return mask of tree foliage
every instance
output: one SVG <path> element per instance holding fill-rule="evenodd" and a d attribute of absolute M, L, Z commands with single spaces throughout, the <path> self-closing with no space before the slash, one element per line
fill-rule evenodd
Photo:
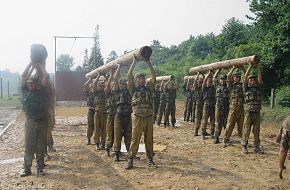
<path fill-rule="evenodd" d="M 75 64 L 73 62 L 74 60 L 75 59 L 68 54 L 61 54 L 57 59 L 56 63 L 57 71 L 70 71 L 73 65 Z"/>
<path fill-rule="evenodd" d="M 118 58 L 118 56 L 116 52 L 117 51 L 112 50 L 108 56 L 106 62 L 107 63 L 112 61 Z"/>

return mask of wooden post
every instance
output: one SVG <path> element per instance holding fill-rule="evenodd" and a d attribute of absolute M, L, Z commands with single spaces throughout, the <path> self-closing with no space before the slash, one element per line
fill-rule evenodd
<path fill-rule="evenodd" d="M 270 106 L 270 108 L 273 109 L 274 108 L 275 100 L 275 90 L 273 87 L 271 90 Z"/>

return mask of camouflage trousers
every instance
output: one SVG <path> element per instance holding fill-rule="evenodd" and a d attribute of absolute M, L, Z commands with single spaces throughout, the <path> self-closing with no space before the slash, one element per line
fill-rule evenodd
<path fill-rule="evenodd" d="M 219 137 L 221 134 L 221 132 L 223 128 L 225 129 L 227 124 L 227 120 L 229 111 L 229 105 L 225 105 L 221 106 L 216 106 L 216 114 L 215 119 L 216 117 L 216 122 L 215 137 Z"/>
<path fill-rule="evenodd" d="M 202 118 L 203 112 L 203 104 L 196 104 L 195 116 L 195 120 L 196 120 L 194 124 L 196 132 L 197 131 L 198 131 L 201 125 Z"/>
<path fill-rule="evenodd" d="M 161 101 L 159 105 L 158 112 L 157 121 L 157 125 L 160 125 L 162 120 L 162 118 L 165 113 L 166 102 L 165 101 Z"/>
<path fill-rule="evenodd" d="M 247 146 L 249 138 L 251 130 L 251 128 L 254 135 L 254 143 L 255 147 L 260 146 L 260 112 L 251 112 L 247 111 L 245 114 L 245 116 L 243 128 L 242 144 Z M 253 125 L 253 129 L 252 127 Z"/>
<path fill-rule="evenodd" d="M 184 118 L 184 121 L 187 121 L 188 123 L 189 119 L 192 119 L 192 115 L 193 113 L 192 114 L 193 109 L 192 111 L 193 107 L 193 102 L 191 98 L 189 99 L 188 97 L 187 100 L 185 102 Z"/>
<path fill-rule="evenodd" d="M 164 124 L 165 126 L 169 126 L 169 114 L 171 117 L 171 124 L 174 125 L 175 125 L 176 121 L 175 115 L 176 113 L 176 108 L 175 101 L 169 101 L 171 102 L 166 102 L 165 115 L 164 120 Z"/>
<path fill-rule="evenodd" d="M 46 148 L 46 144 L 47 126 L 47 120 L 40 120 L 36 121 L 28 119 L 26 119 L 25 126 L 25 134 L 24 141 L 25 139 L 24 150 L 24 169 L 29 171 L 32 165 L 32 162 L 34 158 L 34 153 L 36 156 L 37 168 L 39 169 L 43 169 L 44 167 L 44 156 Z"/>
<path fill-rule="evenodd" d="M 210 120 L 210 128 L 211 126 L 210 130 L 212 135 L 214 134 L 215 128 L 215 106 L 204 105 L 203 118 L 202 131 L 202 135 L 206 135 L 206 129 L 208 121 L 209 118 Z"/>
<path fill-rule="evenodd" d="M 95 144 L 99 144 L 103 147 L 105 146 L 106 136 L 106 128 L 107 114 L 106 112 L 96 111 L 94 117 L 94 127 L 95 125 L 94 132 L 94 140 Z"/>
<path fill-rule="evenodd" d="M 142 133 L 144 133 L 144 141 L 145 145 L 146 155 L 148 158 L 153 158 L 154 155 L 153 150 L 153 121 L 152 116 L 148 117 L 145 117 L 133 116 L 132 123 L 132 128 L 133 126 L 132 133 L 132 139 L 130 149 L 130 153 L 129 157 L 133 159 L 136 155 L 139 148 L 140 141 L 142 136 Z"/>
<path fill-rule="evenodd" d="M 229 142 L 229 140 L 231 136 L 233 129 L 236 123 L 237 123 L 238 127 L 238 136 L 241 137 L 242 137 L 243 126 L 244 118 L 244 106 L 242 105 L 231 105 L 230 110 L 228 117 L 229 117 L 228 122 L 225 133 L 224 140 L 225 143 Z"/>
<path fill-rule="evenodd" d="M 106 127 L 106 139 L 105 148 L 106 148 L 110 149 L 113 145 L 114 139 L 114 120 L 115 116 L 113 115 L 109 115 L 107 116 Z"/>
<path fill-rule="evenodd" d="M 156 101 L 157 102 L 153 102 L 153 122 L 155 123 L 157 121 L 157 117 L 159 108 L 160 102 Z"/>
<path fill-rule="evenodd" d="M 114 152 L 120 152 L 121 148 L 122 137 L 124 137 L 124 143 L 126 147 L 126 150 L 129 151 L 131 142 L 132 134 L 132 123 L 131 114 L 121 114 L 117 113 L 115 117 L 114 130 Z"/>
<path fill-rule="evenodd" d="M 89 108 L 87 116 L 88 125 L 87 130 L 87 137 L 90 138 L 92 137 L 94 130 L 94 116 L 95 112 L 94 110 L 90 110 Z"/>
<path fill-rule="evenodd" d="M 49 116 L 48 118 L 47 133 L 47 146 L 51 146 L 54 145 L 54 141 L 52 136 L 52 132 L 55 120 L 53 120 L 55 119 L 51 117 L 53 116 Z"/>

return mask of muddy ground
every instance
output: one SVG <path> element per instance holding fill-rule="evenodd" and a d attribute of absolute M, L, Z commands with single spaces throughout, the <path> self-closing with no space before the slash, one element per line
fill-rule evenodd
<path fill-rule="evenodd" d="M 250 152 L 247 156 L 241 153 L 241 146 L 235 130 L 232 137 L 233 145 L 224 149 L 222 144 L 214 145 L 211 139 L 201 140 L 201 136 L 193 137 L 192 124 L 182 122 L 182 112 L 183 106 L 182 102 L 178 102 L 178 121 L 181 125 L 176 129 L 154 127 L 154 144 L 166 146 L 166 150 L 156 151 L 155 160 L 159 168 L 147 168 L 145 153 L 139 153 L 140 160 L 134 160 L 135 168 L 130 171 L 123 170 L 126 164 L 125 155 L 120 162 L 114 162 L 112 157 L 107 158 L 103 151 L 96 151 L 94 145 L 86 145 L 86 108 L 69 107 L 71 108 L 58 107 L 56 124 L 53 134 L 57 152 L 51 153 L 51 160 L 47 162 L 46 176 L 37 178 L 33 167 L 33 175 L 25 178 L 19 177 L 23 161 L 23 135 L 24 117 L 21 113 L 15 123 L 0 138 L 0 189 L 248 189 L 289 189 L 290 187 L 287 181 L 289 170 L 284 173 L 285 180 L 278 179 L 278 146 L 274 141 L 278 126 L 263 125 L 261 132 L 261 143 L 265 151 L 265 155 L 257 155 L 253 153 L 253 147 L 250 147 Z"/>

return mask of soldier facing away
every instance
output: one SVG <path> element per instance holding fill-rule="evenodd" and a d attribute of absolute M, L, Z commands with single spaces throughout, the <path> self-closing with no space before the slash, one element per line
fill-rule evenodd
<path fill-rule="evenodd" d="M 94 118 L 95 110 L 94 99 L 93 86 L 92 82 L 90 85 L 89 83 L 90 81 L 84 85 L 84 90 L 87 96 L 87 105 L 88 109 L 87 118 L 88 125 L 87 130 L 87 145 L 91 145 L 91 138 L 93 134 L 94 128 Z"/>
<path fill-rule="evenodd" d="M 204 75 L 202 75 L 203 77 L 200 77 L 200 73 L 198 73 L 195 79 L 194 84 L 194 90 L 196 99 L 196 103 L 195 118 L 196 122 L 194 124 L 195 131 L 194 132 L 194 136 L 198 136 L 198 133 L 201 123 L 203 111 L 203 107 L 204 103 L 203 97 L 202 84 L 203 84 Z"/>
<path fill-rule="evenodd" d="M 174 76 L 170 76 L 170 80 L 167 82 L 166 83 L 164 89 L 165 89 L 166 97 L 166 105 L 165 110 L 164 125 L 165 127 L 170 126 L 169 123 L 169 114 L 171 117 L 171 125 L 174 129 L 176 121 L 175 114 L 176 116 L 176 107 L 175 103 L 176 95 L 178 88 L 178 86 L 175 81 L 175 77 Z"/>
<path fill-rule="evenodd" d="M 165 115 L 166 99 L 166 93 L 164 87 L 164 80 L 162 80 L 160 87 L 160 93 L 161 91 L 160 97 L 160 101 L 158 110 L 157 121 L 157 126 L 159 126 L 160 127 L 163 115 Z M 164 124 L 165 126 L 165 123 Z"/>
<path fill-rule="evenodd" d="M 184 88 L 186 98 L 185 102 L 184 119 L 184 121 L 188 122 L 189 120 L 193 121 L 194 116 L 192 115 L 194 115 L 194 111 L 192 110 L 196 107 L 193 106 L 194 97 L 193 97 L 194 95 L 193 84 L 189 82 L 191 81 L 188 79 L 185 81 Z"/>
<path fill-rule="evenodd" d="M 155 123 L 157 120 L 158 111 L 160 103 L 160 94 L 161 96 L 160 85 L 158 84 L 155 85 L 155 90 L 153 94 L 153 122 Z"/>
<path fill-rule="evenodd" d="M 153 117 L 152 119 L 153 113 L 152 97 L 154 90 L 154 85 L 156 81 L 156 74 L 149 59 L 146 62 L 149 68 L 151 75 L 151 81 L 145 85 L 145 74 L 137 74 L 136 77 L 137 86 L 134 80 L 133 71 L 137 62 L 137 61 L 134 55 L 132 66 L 131 64 L 128 74 L 128 85 L 130 93 L 132 96 L 132 102 L 133 114 L 132 125 L 133 129 L 132 130 L 132 139 L 130 148 L 130 152 L 127 166 L 126 167 L 128 170 L 133 168 L 133 160 L 137 153 L 142 133 L 144 133 L 144 138 L 146 153 L 148 160 L 148 166 L 155 166 L 155 163 L 153 161 L 154 152 L 153 151 Z"/>

